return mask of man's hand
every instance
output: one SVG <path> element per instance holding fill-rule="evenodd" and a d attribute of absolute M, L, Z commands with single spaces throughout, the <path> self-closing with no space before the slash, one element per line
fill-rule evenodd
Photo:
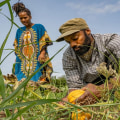
<path fill-rule="evenodd" d="M 77 103 L 80 103 L 82 105 L 88 104 L 92 104 L 99 100 L 101 97 L 101 87 L 99 86 L 97 86 L 93 84 L 89 83 L 89 84 L 82 88 L 81 90 L 84 90 L 86 92 L 74 101 Z"/>

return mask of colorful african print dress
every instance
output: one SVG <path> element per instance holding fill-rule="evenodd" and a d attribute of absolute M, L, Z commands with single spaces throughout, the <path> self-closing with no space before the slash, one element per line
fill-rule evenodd
<path fill-rule="evenodd" d="M 40 68 L 43 63 L 40 63 L 40 61 L 38 61 L 38 56 L 39 56 L 41 51 L 45 48 L 46 50 L 46 61 L 49 60 L 47 49 L 48 44 L 49 45 L 52 45 L 52 42 L 49 37 L 43 25 L 39 24 L 35 24 L 29 29 L 28 30 L 25 26 L 18 29 L 16 35 L 16 37 L 14 43 L 16 57 L 15 70 L 15 74 L 19 82 L 22 78 L 25 78 L 30 75 L 34 73 L 34 72 Z M 48 62 L 46 66 L 37 72 L 31 79 L 33 81 L 37 81 L 41 79 L 42 78 L 46 78 L 47 80 L 51 80 L 50 79 L 52 72 L 53 71 L 51 62 Z"/>

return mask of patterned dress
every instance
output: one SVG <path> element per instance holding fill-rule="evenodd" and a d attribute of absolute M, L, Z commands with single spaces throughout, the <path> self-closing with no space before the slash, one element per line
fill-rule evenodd
<path fill-rule="evenodd" d="M 28 30 L 25 26 L 18 29 L 16 33 L 16 37 L 14 43 L 16 57 L 15 70 L 14 72 L 19 82 L 22 78 L 25 78 L 30 75 L 34 73 L 34 72 L 40 68 L 43 63 L 40 63 L 40 61 L 38 61 L 38 58 L 42 50 L 42 49 L 46 49 L 46 60 L 43 62 L 47 62 L 45 61 L 49 60 L 47 49 L 48 44 L 49 45 L 52 45 L 52 42 L 49 37 L 43 25 L 39 24 L 35 24 L 29 29 Z M 37 81 L 41 79 L 42 78 L 47 78 L 45 79 L 50 80 L 50 75 L 51 77 L 52 71 L 53 71 L 51 62 L 48 62 L 46 66 L 38 71 L 31 79 L 33 81 Z"/>

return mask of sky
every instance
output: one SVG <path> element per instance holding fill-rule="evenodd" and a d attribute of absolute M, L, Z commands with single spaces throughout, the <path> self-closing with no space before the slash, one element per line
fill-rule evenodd
<path fill-rule="evenodd" d="M 53 72 L 52 76 L 61 77 L 59 76 L 65 75 L 65 74 L 62 67 L 62 57 L 65 50 L 69 45 L 64 41 L 62 42 L 55 42 L 56 39 L 60 36 L 59 27 L 65 22 L 73 18 L 81 18 L 85 19 L 90 29 L 93 34 L 97 33 L 101 34 L 110 33 L 115 33 L 120 34 L 120 0 L 20 0 L 20 2 L 23 2 L 27 8 L 31 11 L 32 15 L 32 22 L 35 23 L 39 23 L 43 25 L 46 29 L 48 34 L 53 42 L 53 45 L 48 47 L 48 48 L 49 57 L 51 57 L 64 46 L 66 45 L 66 46 L 61 52 L 57 54 L 51 62 L 52 62 L 54 72 Z M 0 47 L 3 42 L 10 28 L 11 23 L 8 19 L 1 14 L 0 15 Z M 15 54 L 13 53 L 7 57 L 1 65 L 0 67 L 4 75 L 13 73 L 12 72 L 12 66 L 15 61 Z M 13 43 L 14 41 L 17 28 L 16 26 L 13 26 L 13 28 L 5 46 L 5 49 L 13 49 Z M 9 17 L 9 14 L 8 7 L 9 6 L 5 5 L 1 7 L 2 11 L 0 11 Z M 23 26 L 20 22 L 18 16 L 17 18 L 14 12 L 14 22 L 18 24 L 19 26 Z M 4 50 L 2 57 L 2 59 L 11 51 L 9 50 Z M 10 2 L 11 6 L 17 2 L 19 0 L 11 0 Z M 4 0 L 0 0 L 1 3 Z"/>

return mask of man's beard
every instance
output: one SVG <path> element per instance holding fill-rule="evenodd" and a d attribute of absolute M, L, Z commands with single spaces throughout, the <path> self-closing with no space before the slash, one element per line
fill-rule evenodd
<path fill-rule="evenodd" d="M 85 38 L 85 40 L 83 44 L 84 45 L 78 46 L 74 46 L 73 48 L 75 52 L 76 54 L 80 56 L 86 53 L 90 48 L 91 44 L 91 40 L 90 39 L 85 32 L 84 30 Z M 78 50 L 76 50 L 74 49 L 78 48 Z"/>

